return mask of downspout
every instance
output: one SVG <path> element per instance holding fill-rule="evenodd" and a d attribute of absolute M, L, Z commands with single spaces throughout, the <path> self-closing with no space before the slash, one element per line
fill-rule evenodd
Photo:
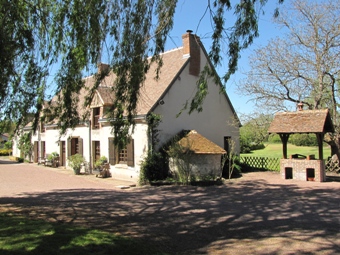
<path fill-rule="evenodd" d="M 91 160 L 92 155 L 91 150 L 92 152 L 91 147 L 91 143 L 92 145 L 91 140 L 91 122 L 89 119 L 88 123 L 89 129 L 89 171 L 91 175 L 92 173 L 92 158 Z"/>
<path fill-rule="evenodd" d="M 41 158 L 42 157 L 41 152 L 41 146 L 42 148 L 41 143 L 41 135 L 40 124 L 38 127 L 38 154 L 37 156 L 38 164 L 40 164 Z"/>

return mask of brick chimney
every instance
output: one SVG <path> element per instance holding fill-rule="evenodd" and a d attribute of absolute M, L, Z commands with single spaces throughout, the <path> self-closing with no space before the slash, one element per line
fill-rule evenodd
<path fill-rule="evenodd" d="M 200 72 L 200 46 L 201 42 L 200 41 L 200 37 L 199 37 L 194 34 L 193 35 L 191 30 L 187 30 L 187 33 L 182 35 L 183 45 L 183 57 L 186 58 L 190 57 L 189 72 L 189 74 L 196 76 L 199 76 Z"/>
<path fill-rule="evenodd" d="M 98 74 L 101 74 L 103 72 L 108 72 L 110 67 L 108 64 L 100 63 L 98 63 Z"/>

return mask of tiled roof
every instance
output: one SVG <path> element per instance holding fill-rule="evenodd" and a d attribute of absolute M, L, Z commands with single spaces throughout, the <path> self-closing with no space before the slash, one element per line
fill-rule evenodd
<path fill-rule="evenodd" d="M 140 90 L 140 94 L 137 105 L 137 115 L 143 115 L 148 113 L 153 108 L 175 79 L 188 60 L 188 58 L 183 58 L 183 46 L 176 49 L 168 51 L 162 54 L 163 65 L 160 70 L 159 79 L 155 80 L 156 74 L 157 64 L 153 62 L 146 76 L 145 81 Z M 113 105 L 114 93 L 113 88 L 116 76 L 111 71 L 101 82 L 96 92 L 100 99 L 100 105 Z M 94 86 L 96 79 L 94 75 L 84 78 L 85 86 L 80 90 L 78 94 L 75 94 L 75 98 L 78 99 L 77 108 L 80 118 L 89 115 L 89 107 L 84 106 L 86 97 L 93 86 Z M 58 103 L 58 94 L 56 94 L 50 102 L 44 102 L 44 108 L 48 108 L 50 105 L 55 107 Z M 47 124 L 52 124 L 56 123 L 56 119 L 54 119 Z M 33 124 L 30 123 L 25 126 L 29 127 Z"/>
<path fill-rule="evenodd" d="M 111 105 L 114 99 L 114 94 L 112 88 L 113 87 L 105 86 L 99 86 L 97 90 L 98 92 L 98 93 L 103 101 L 103 105 Z"/>
<path fill-rule="evenodd" d="M 158 101 L 166 90 L 168 88 L 188 59 L 183 57 L 183 47 L 177 49 L 166 52 L 162 55 L 163 61 L 163 65 L 160 70 L 159 79 L 155 80 L 156 74 L 157 64 L 153 63 L 150 68 L 146 75 L 146 79 L 143 85 L 141 86 L 139 99 L 137 106 L 137 115 L 142 115 L 147 114 L 150 110 Z M 111 90 L 114 85 L 115 75 L 111 73 L 102 81 L 98 89 L 98 93 L 103 100 L 103 105 L 111 105 L 113 101 L 114 97 L 114 92 Z M 90 77 L 89 83 L 94 83 L 94 79 Z"/>
<path fill-rule="evenodd" d="M 225 154 L 226 152 L 225 150 L 216 144 L 206 138 L 198 133 L 194 130 L 190 130 L 192 131 L 184 131 L 184 136 L 178 142 L 185 150 L 189 149 L 188 150 L 192 151 L 196 154 Z"/>
<path fill-rule="evenodd" d="M 147 114 L 150 110 L 158 101 L 172 83 L 172 82 L 177 76 L 179 72 L 184 66 L 188 59 L 189 58 L 183 58 L 183 47 L 177 49 L 166 52 L 162 55 L 163 59 L 163 65 L 160 71 L 159 78 L 158 80 L 155 79 L 157 66 L 155 63 L 151 66 L 149 71 L 146 75 L 146 79 L 144 85 L 141 87 L 139 100 L 137 108 L 137 114 Z"/>
<path fill-rule="evenodd" d="M 272 122 L 268 130 L 269 133 L 319 133 L 334 132 L 334 128 L 328 109 L 321 110 L 306 110 L 294 112 L 286 112 L 276 113 Z"/>

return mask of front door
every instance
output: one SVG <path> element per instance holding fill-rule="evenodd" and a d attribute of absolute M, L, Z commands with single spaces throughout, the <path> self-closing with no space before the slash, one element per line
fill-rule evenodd
<path fill-rule="evenodd" d="M 39 154 L 39 152 L 38 141 L 34 141 L 34 145 L 33 158 L 33 162 L 36 163 L 38 162 Z"/>
<path fill-rule="evenodd" d="M 65 166 L 66 164 L 66 142 L 64 141 L 60 141 L 60 166 Z"/>
<path fill-rule="evenodd" d="M 45 147 L 46 149 L 45 145 L 45 141 L 41 141 L 41 146 L 40 159 L 44 160 L 46 155 L 45 154 L 46 152 Z"/>

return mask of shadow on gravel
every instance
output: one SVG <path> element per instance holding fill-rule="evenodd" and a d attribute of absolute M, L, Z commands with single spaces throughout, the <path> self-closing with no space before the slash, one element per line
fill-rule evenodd
<path fill-rule="evenodd" d="M 10 165 L 15 164 L 23 164 L 15 161 L 12 161 L 4 159 L 0 159 L 0 164 L 12 164 Z"/>
<path fill-rule="evenodd" d="M 301 188 L 294 184 L 284 185 L 270 184 L 262 180 L 226 184 L 221 186 L 200 187 L 170 186 L 141 188 L 132 191 L 84 190 L 56 190 L 50 193 L 28 194 L 19 198 L 4 197 L 0 198 L 0 207 L 10 211 L 12 206 L 16 208 L 13 212 L 33 218 L 37 218 L 65 224 L 78 224 L 115 233 L 119 233 L 153 245 L 170 254 L 206 254 L 224 250 L 231 254 L 245 254 L 249 251 L 254 254 L 339 254 L 340 226 L 339 210 L 340 206 L 340 188 Z M 245 253 L 239 253 L 242 248 Z M 281 252 L 287 248 L 287 253 Z"/>

